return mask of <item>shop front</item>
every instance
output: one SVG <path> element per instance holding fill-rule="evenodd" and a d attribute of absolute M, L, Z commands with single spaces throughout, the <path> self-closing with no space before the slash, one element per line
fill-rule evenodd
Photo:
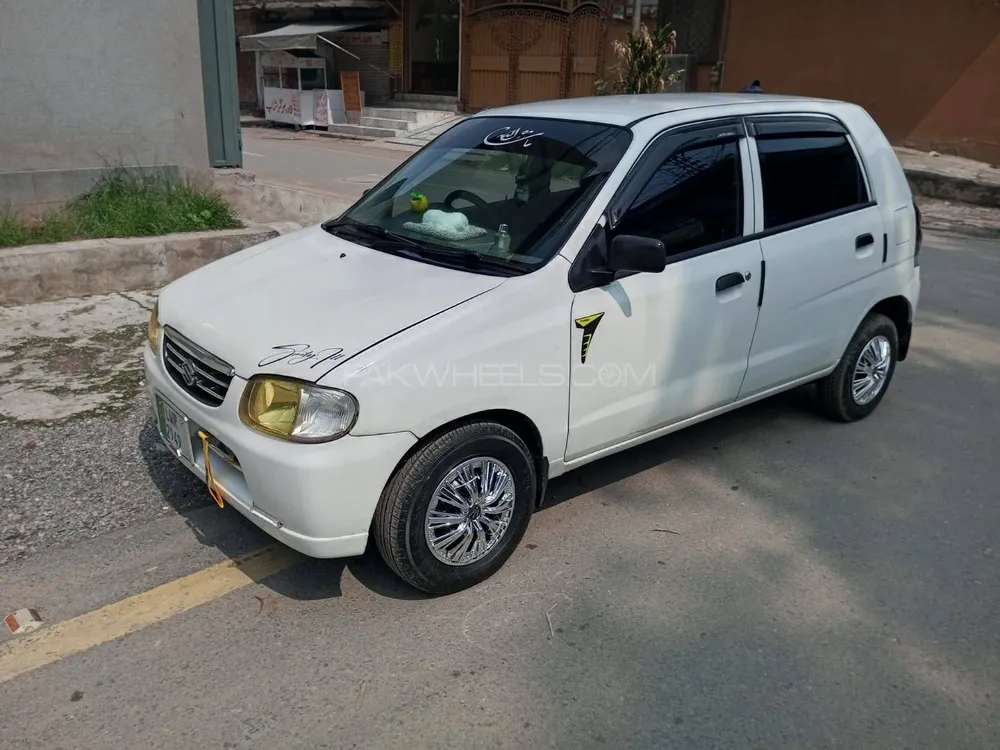
<path fill-rule="evenodd" d="M 240 51 L 253 51 L 256 55 L 256 65 L 258 93 L 267 121 L 304 126 L 326 127 L 332 124 L 346 123 L 349 119 L 339 73 L 348 72 L 335 70 L 329 58 L 318 53 L 320 46 L 325 44 L 339 50 L 337 43 L 329 38 L 338 33 L 359 28 L 363 23 L 350 24 L 294 24 L 271 31 L 240 37 Z M 364 91 L 360 91 L 360 97 L 349 92 L 348 105 L 360 109 L 364 102 Z M 360 104 L 353 103 L 359 98 Z"/>
<path fill-rule="evenodd" d="M 457 96 L 459 83 L 461 0 L 409 0 L 402 8 L 407 30 L 407 49 L 409 92 L 417 94 Z"/>

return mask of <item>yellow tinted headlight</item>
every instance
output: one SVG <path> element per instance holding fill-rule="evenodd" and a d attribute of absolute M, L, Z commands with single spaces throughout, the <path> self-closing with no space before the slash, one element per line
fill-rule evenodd
<path fill-rule="evenodd" d="M 246 412 L 253 425 L 267 432 L 284 437 L 289 436 L 294 428 L 300 397 L 300 390 L 297 384 L 269 379 L 263 379 L 251 383 L 248 388 L 247 405 Z"/>
<path fill-rule="evenodd" d="M 154 354 L 158 353 L 159 324 L 158 317 L 158 302 L 156 302 L 153 307 L 147 329 L 147 340 Z"/>
<path fill-rule="evenodd" d="M 250 427 L 267 434 L 297 442 L 324 442 L 341 437 L 350 430 L 357 418 L 358 408 L 355 398 L 346 392 L 275 377 L 261 376 L 252 379 L 245 390 L 240 409 L 241 420 Z"/>

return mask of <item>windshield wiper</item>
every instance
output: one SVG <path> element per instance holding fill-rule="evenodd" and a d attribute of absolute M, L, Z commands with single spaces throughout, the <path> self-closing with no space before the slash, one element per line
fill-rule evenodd
<path fill-rule="evenodd" d="M 414 239 L 379 226 L 365 223 L 350 219 L 342 219 L 322 224 L 325 231 L 333 233 L 338 229 L 345 229 L 357 235 L 365 235 L 388 242 L 380 242 L 372 249 L 421 260 L 443 263 L 451 267 L 460 267 L 470 270 L 501 270 L 506 275 L 517 275 L 525 273 L 531 269 L 528 265 L 520 261 L 509 260 L 468 250 L 453 249 L 436 243 Z M 402 244 L 406 249 L 398 247 Z"/>
<path fill-rule="evenodd" d="M 455 250 L 435 245 L 431 246 L 421 245 L 414 252 L 426 258 L 431 258 L 462 266 L 470 270 L 479 270 L 486 269 L 503 271 L 508 275 L 518 275 L 526 272 L 530 269 L 528 265 L 520 261 L 506 259 L 495 256 L 477 253 L 470 251 Z"/>
<path fill-rule="evenodd" d="M 340 220 L 323 224 L 322 228 L 328 232 L 335 233 L 331 230 L 340 229 L 348 229 L 359 234 L 363 234 L 393 241 L 416 247 L 420 246 L 417 241 L 405 236 L 379 226 L 364 223 L 349 219 Z"/>

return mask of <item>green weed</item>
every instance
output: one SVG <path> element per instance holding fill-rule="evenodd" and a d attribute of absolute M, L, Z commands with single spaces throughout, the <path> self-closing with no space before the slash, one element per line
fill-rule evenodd
<path fill-rule="evenodd" d="M 60 211 L 38 219 L 24 220 L 0 214 L 0 247 L 59 242 L 77 239 L 152 236 L 173 233 L 238 228 L 242 225 L 234 211 L 219 194 L 194 183 L 173 181 L 162 176 L 146 175 L 120 168 L 111 168 L 85 193 L 69 203 Z"/>

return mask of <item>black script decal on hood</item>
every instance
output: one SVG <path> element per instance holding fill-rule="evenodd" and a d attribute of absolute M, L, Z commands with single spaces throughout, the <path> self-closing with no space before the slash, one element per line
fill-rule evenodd
<path fill-rule="evenodd" d="M 264 368 L 282 362 L 291 366 L 307 363 L 311 363 L 309 369 L 312 369 L 323 363 L 335 361 L 345 356 L 343 348 L 324 348 L 316 350 L 309 344 L 284 344 L 272 347 L 272 353 L 264 358 L 258 363 L 258 367 Z"/>

